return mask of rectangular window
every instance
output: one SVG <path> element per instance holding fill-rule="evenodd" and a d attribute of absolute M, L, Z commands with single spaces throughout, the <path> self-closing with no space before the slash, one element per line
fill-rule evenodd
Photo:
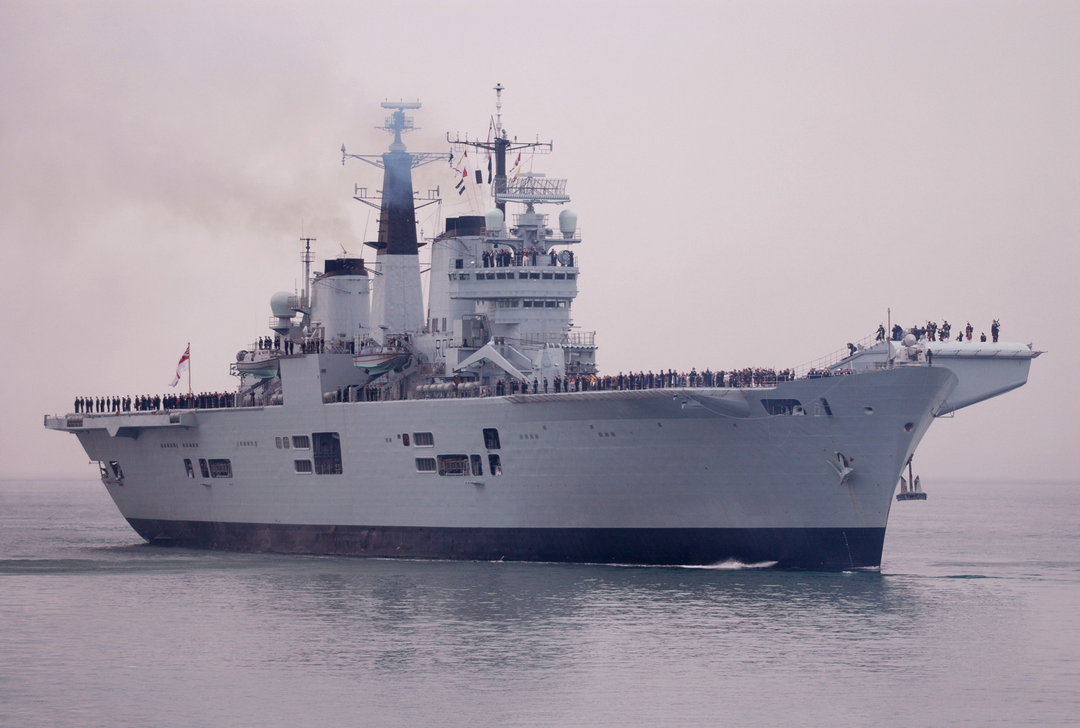
<path fill-rule="evenodd" d="M 445 332 L 447 331 L 447 320 L 444 316 L 444 318 L 442 318 L 442 331 Z"/>
<path fill-rule="evenodd" d="M 496 279 L 499 280 L 505 280 L 506 278 L 506 274 L 504 273 L 497 273 L 496 275 Z"/>
<path fill-rule="evenodd" d="M 528 279 L 529 275 L 527 272 L 520 272 L 518 276 L 520 280 L 521 279 Z"/>
<path fill-rule="evenodd" d="M 313 433 L 314 451 L 314 465 L 316 474 L 343 474 L 342 466 L 340 436 L 337 432 L 327 432 L 325 433 Z"/>
<path fill-rule="evenodd" d="M 500 440 L 498 430 L 494 428 L 485 428 L 483 431 L 483 436 L 486 449 L 500 449 Z"/>
<path fill-rule="evenodd" d="M 464 260 L 462 259 L 456 259 L 455 262 L 455 269 L 463 269 Z"/>
<path fill-rule="evenodd" d="M 403 433 L 401 436 L 401 441 L 402 439 L 403 446 L 408 447 L 410 444 L 410 435 L 407 433 Z"/>
<path fill-rule="evenodd" d="M 303 459 L 303 460 L 294 460 L 294 468 L 296 473 L 308 474 L 312 473 L 312 464 L 310 460 Z"/>
<path fill-rule="evenodd" d="M 435 458 L 415 458 L 416 471 L 422 473 L 433 473 L 437 472 L 437 467 Z"/>
<path fill-rule="evenodd" d="M 550 308 L 556 308 L 558 302 L 556 301 L 546 301 L 545 303 L 545 307 Z"/>
<path fill-rule="evenodd" d="M 413 442 L 416 447 L 433 447 L 434 443 L 433 434 L 430 432 L 415 432 L 413 435 Z"/>
<path fill-rule="evenodd" d="M 470 475 L 469 458 L 467 455 L 461 454 L 459 455 L 439 455 L 437 458 L 438 472 L 440 476 L 466 476 Z"/>
<path fill-rule="evenodd" d="M 557 280 L 564 280 L 566 277 L 566 275 L 562 273 L 556 273 L 554 277 L 556 281 Z"/>
<path fill-rule="evenodd" d="M 439 332 L 438 323 L 438 318 L 431 318 L 431 332 L 435 333 Z"/>
<path fill-rule="evenodd" d="M 122 470 L 118 461 L 109 461 L 109 464 L 114 475 L 117 480 L 123 480 L 123 474 Z"/>
<path fill-rule="evenodd" d="M 210 472 L 207 463 L 206 459 L 199 458 L 199 462 L 200 470 L 202 478 L 210 478 Z"/>
<path fill-rule="evenodd" d="M 482 460 L 480 455 L 472 454 L 470 458 L 472 474 L 476 476 L 482 476 L 483 474 Z"/>
<path fill-rule="evenodd" d="M 230 459 L 209 459 L 209 468 L 211 477 L 216 478 L 232 478 L 233 476 Z"/>
<path fill-rule="evenodd" d="M 540 274 L 538 273 L 530 273 L 530 279 L 537 280 L 541 279 L 540 278 Z"/>
<path fill-rule="evenodd" d="M 569 280 L 575 280 L 576 278 L 576 274 L 574 274 L 568 273 L 566 277 L 568 281 Z"/>
<path fill-rule="evenodd" d="M 191 460 L 186 458 L 185 457 L 184 461 L 187 477 L 191 478 L 195 478 L 195 475 Z"/>
<path fill-rule="evenodd" d="M 280 437 L 275 437 L 275 444 L 277 449 L 281 449 L 282 447 L 282 438 Z"/>
<path fill-rule="evenodd" d="M 532 307 L 533 302 L 530 300 L 524 300 L 522 305 L 524 306 L 522 307 Z"/>
<path fill-rule="evenodd" d="M 305 450 L 310 449 L 310 438 L 306 435 L 294 435 L 292 438 L 292 444 L 294 449 L 300 449 Z M 288 447 L 287 443 L 285 447 Z"/>
<path fill-rule="evenodd" d="M 550 280 L 554 277 L 552 273 L 543 273 L 542 275 L 542 279 L 546 280 Z"/>
<path fill-rule="evenodd" d="M 502 471 L 501 462 L 499 454 L 488 454 L 490 472 L 494 476 L 502 476 Z"/>
<path fill-rule="evenodd" d="M 290 448 L 290 437 L 288 436 L 284 436 L 280 439 L 282 439 L 282 446 L 285 450 Z"/>
<path fill-rule="evenodd" d="M 760 401 L 770 415 L 790 415 L 794 413 L 796 407 L 801 408 L 801 401 L 794 399 L 763 399 Z"/>
<path fill-rule="evenodd" d="M 462 281 L 471 279 L 470 278 L 470 274 L 466 273 L 463 273 L 459 274 L 459 280 L 463 280 Z"/>

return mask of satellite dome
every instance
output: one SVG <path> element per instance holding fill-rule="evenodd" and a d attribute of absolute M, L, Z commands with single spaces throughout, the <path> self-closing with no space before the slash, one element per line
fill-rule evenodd
<path fill-rule="evenodd" d="M 293 311 L 289 305 L 289 299 L 293 297 L 293 294 L 286 292 L 277 292 L 270 298 L 270 304 L 273 315 L 278 317 L 291 318 L 293 315 Z"/>
<path fill-rule="evenodd" d="M 913 334 L 909 334 L 905 335 L 902 342 L 904 346 L 909 347 L 916 345 L 916 338 Z"/>
<path fill-rule="evenodd" d="M 572 237 L 577 228 L 577 216 L 575 212 L 569 209 L 563 209 L 559 215 L 559 222 L 560 230 L 565 237 Z"/>
<path fill-rule="evenodd" d="M 485 223 L 486 229 L 490 232 L 496 232 L 501 231 L 503 227 L 504 217 L 503 212 L 497 208 L 488 211 L 485 215 Z"/>

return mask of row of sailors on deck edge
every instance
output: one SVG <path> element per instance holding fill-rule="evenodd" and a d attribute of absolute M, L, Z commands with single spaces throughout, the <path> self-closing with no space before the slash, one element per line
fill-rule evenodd
<path fill-rule="evenodd" d="M 695 368 L 688 373 L 680 373 L 670 370 L 657 373 L 643 372 L 602 376 L 556 376 L 552 382 L 545 378 L 499 380 L 495 389 L 496 396 L 527 394 L 597 391 L 615 391 L 683 387 L 765 387 L 796 379 L 792 369 L 777 371 L 766 368 L 747 368 L 742 370 L 712 372 L 707 369 L 699 374 Z M 117 413 L 135 411 L 163 411 L 183 409 L 209 409 L 256 405 L 252 401 L 240 402 L 235 392 L 207 393 L 196 394 L 127 396 L 123 397 L 77 397 L 74 402 L 74 413 Z M 807 374 L 811 378 L 836 375 L 832 370 L 812 370 Z"/>
<path fill-rule="evenodd" d="M 512 265 L 520 266 L 525 265 L 537 266 L 541 256 L 546 256 L 549 260 L 548 266 L 557 266 L 561 258 L 553 248 L 546 253 L 542 248 L 532 247 L 524 249 L 497 248 L 490 251 L 484 251 L 482 255 L 482 263 L 484 268 L 495 267 L 508 267 Z M 567 267 L 574 267 L 574 253 L 568 249 L 562 263 Z"/>
<path fill-rule="evenodd" d="M 940 328 L 936 322 L 927 322 L 924 327 L 913 327 L 906 330 L 899 325 L 893 325 L 891 335 L 891 341 L 901 341 L 906 333 L 911 333 L 919 340 L 925 337 L 927 341 L 937 341 L 946 342 L 951 340 L 951 324 L 946 319 Z M 964 340 L 971 341 L 975 330 L 969 321 L 965 328 L 958 331 L 955 341 L 959 342 Z M 999 319 L 994 319 L 990 327 L 992 340 L 995 344 L 999 341 L 1000 331 L 1000 323 Z M 886 337 L 886 330 L 884 324 L 879 324 L 875 341 L 883 341 Z M 986 332 L 981 332 L 980 342 L 987 342 Z"/>
<path fill-rule="evenodd" d="M 655 373 L 651 371 L 598 377 L 589 375 L 573 376 L 556 376 L 552 382 L 545 378 L 498 380 L 495 389 L 496 396 L 572 392 L 636 390 L 681 387 L 757 387 L 772 386 L 779 382 L 795 380 L 795 373 L 789 369 L 778 371 L 757 367 L 727 372 L 706 370 L 700 374 L 694 369 L 688 373 L 679 373 L 672 370 Z M 821 372 L 817 376 L 827 376 Z"/>
<path fill-rule="evenodd" d="M 99 397 L 77 397 L 74 402 L 74 412 L 90 414 L 95 413 L 116 413 L 136 411 L 153 411 L 179 409 L 205 409 L 234 407 L 236 402 L 236 394 L 232 392 L 220 393 L 205 392 L 197 394 L 125 396 Z"/>

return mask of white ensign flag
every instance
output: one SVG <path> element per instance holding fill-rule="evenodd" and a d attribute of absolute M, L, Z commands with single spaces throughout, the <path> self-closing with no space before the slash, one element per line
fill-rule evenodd
<path fill-rule="evenodd" d="M 190 343 L 181 358 L 177 366 L 174 378 L 169 387 L 175 387 L 179 382 L 183 373 L 189 370 Z"/>

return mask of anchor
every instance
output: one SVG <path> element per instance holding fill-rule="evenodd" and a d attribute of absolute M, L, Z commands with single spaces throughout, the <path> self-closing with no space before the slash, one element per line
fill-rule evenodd
<path fill-rule="evenodd" d="M 901 474 L 900 483 L 900 491 L 896 496 L 897 501 L 918 500 L 927 500 L 927 494 L 922 491 L 920 476 L 912 476 L 912 456 L 909 457 L 907 464 L 908 468 L 908 478 L 906 481 Z"/>
<path fill-rule="evenodd" d="M 850 458 L 839 452 L 834 452 L 835 460 L 830 459 L 829 462 L 836 471 L 840 479 L 840 484 L 843 485 L 849 478 L 854 469 L 853 465 L 854 461 L 853 457 Z"/>

